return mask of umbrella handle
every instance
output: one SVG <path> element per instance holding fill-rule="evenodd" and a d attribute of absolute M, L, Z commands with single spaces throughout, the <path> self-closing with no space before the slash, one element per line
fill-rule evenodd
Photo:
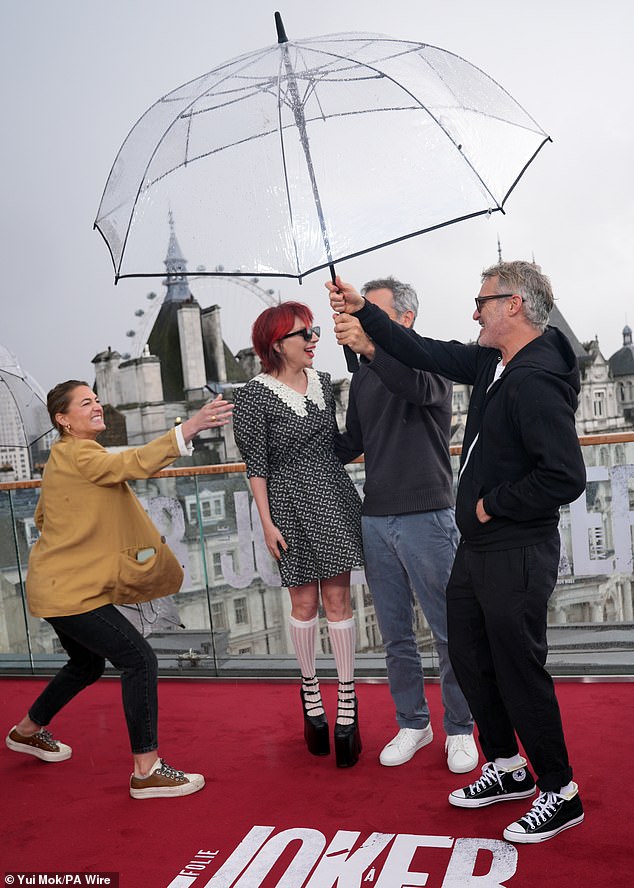
<path fill-rule="evenodd" d="M 355 373 L 359 368 L 359 362 L 358 357 L 354 351 L 348 346 L 344 344 L 343 349 L 347 368 L 350 373 Z M 329 267 L 332 283 L 336 285 L 336 273 L 334 264 L 330 263 Z"/>

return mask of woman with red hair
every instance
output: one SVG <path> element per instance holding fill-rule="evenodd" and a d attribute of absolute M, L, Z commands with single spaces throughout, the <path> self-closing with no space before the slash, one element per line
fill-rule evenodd
<path fill-rule="evenodd" d="M 348 474 L 334 453 L 333 440 L 336 433 L 335 402 L 329 375 L 312 369 L 314 354 L 321 333 L 308 306 L 297 302 L 286 302 L 262 312 L 253 325 L 252 342 L 264 370 L 235 394 L 234 436 L 247 467 L 247 474 L 262 524 L 266 545 L 278 565 L 282 585 L 289 587 L 291 606 L 289 629 L 302 675 L 301 697 L 304 715 L 304 735 L 310 753 L 324 755 L 330 752 L 328 727 L 315 667 L 320 591 L 339 680 L 337 713 L 334 735 L 337 767 L 350 767 L 357 762 L 361 746 L 354 681 L 355 628 L 350 595 L 350 570 L 363 564 L 360 517 L 361 500 Z"/>

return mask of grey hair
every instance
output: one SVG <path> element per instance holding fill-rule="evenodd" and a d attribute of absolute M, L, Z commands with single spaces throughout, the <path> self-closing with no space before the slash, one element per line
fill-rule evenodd
<path fill-rule="evenodd" d="M 416 292 L 410 284 L 404 283 L 396 279 L 392 275 L 384 279 L 371 280 L 362 286 L 361 293 L 364 297 L 368 291 L 382 289 L 387 289 L 392 293 L 394 309 L 400 318 L 407 311 L 412 311 L 415 319 L 417 315 L 419 306 L 418 299 Z"/>
<path fill-rule="evenodd" d="M 507 262 L 501 262 L 486 269 L 482 273 L 482 280 L 498 277 L 498 292 L 509 291 L 521 295 L 524 303 L 524 311 L 526 318 L 530 324 L 543 332 L 547 325 L 549 315 L 554 305 L 554 299 L 550 279 L 541 272 L 541 266 L 522 260 Z"/>

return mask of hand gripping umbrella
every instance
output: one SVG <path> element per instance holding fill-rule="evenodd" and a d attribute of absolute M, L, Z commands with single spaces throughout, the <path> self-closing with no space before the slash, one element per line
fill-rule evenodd
<path fill-rule="evenodd" d="M 109 247 L 116 278 L 164 276 L 161 233 L 170 208 L 179 220 L 179 241 L 191 265 L 210 268 L 222 261 L 223 271 L 200 273 L 290 277 L 300 279 L 312 272 L 375 249 L 465 219 L 504 210 L 506 199 L 549 137 L 503 88 L 471 63 L 447 51 L 421 43 L 368 34 L 338 34 L 289 42 L 277 12 L 278 43 L 231 60 L 161 98 L 137 122 L 121 147 L 108 178 L 95 223 Z"/>

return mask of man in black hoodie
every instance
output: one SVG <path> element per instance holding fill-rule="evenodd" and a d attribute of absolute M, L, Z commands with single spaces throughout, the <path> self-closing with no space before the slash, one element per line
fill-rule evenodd
<path fill-rule="evenodd" d="M 559 507 L 576 499 L 585 490 L 585 470 L 574 422 L 580 383 L 577 363 L 569 342 L 559 330 L 546 326 L 553 299 L 550 283 L 535 264 L 520 261 L 498 264 L 484 271 L 473 317 L 481 327 L 477 345 L 431 340 L 398 325 L 344 282 L 328 283 L 333 311 L 354 314 L 372 340 L 403 363 L 472 386 L 459 475 L 456 514 L 461 539 L 447 589 L 449 651 L 453 667 L 478 726 L 480 744 L 487 760 L 479 780 L 450 794 L 449 802 L 457 807 L 474 808 L 535 795 L 535 782 L 518 750 L 517 734 L 535 771 L 540 792 L 529 811 L 504 830 L 506 840 L 537 844 L 583 821 L 583 808 L 569 762 L 553 682 L 545 667 L 547 652 L 547 605 L 557 580 L 559 557 Z M 347 344 L 344 319 L 336 336 L 341 344 Z"/>

